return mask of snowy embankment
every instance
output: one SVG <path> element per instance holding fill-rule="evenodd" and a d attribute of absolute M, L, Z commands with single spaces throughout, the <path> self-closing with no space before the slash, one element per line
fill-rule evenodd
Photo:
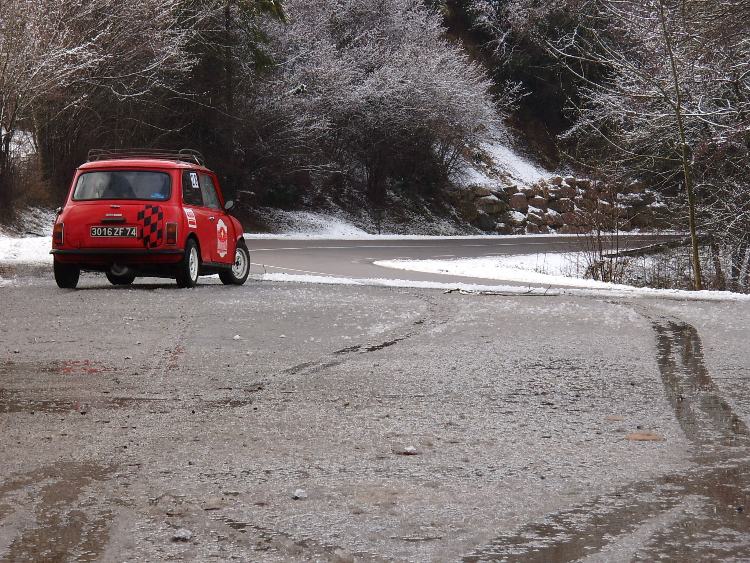
<path fill-rule="evenodd" d="M 552 289 L 552 293 L 559 293 L 571 295 L 626 297 L 653 297 L 693 300 L 738 301 L 750 302 L 750 295 L 741 294 L 724 291 L 692 291 L 645 288 L 586 279 L 577 276 L 583 270 L 586 259 L 583 253 L 546 253 L 536 254 L 443 260 L 393 260 L 375 261 L 375 265 L 387 268 L 408 271 L 529 284 L 529 286 L 544 286 Z M 517 294 L 524 292 L 517 286 L 499 286 L 493 290 Z M 539 294 L 542 290 L 537 287 L 531 294 Z M 479 289 L 475 287 L 474 291 L 484 291 L 487 289 Z M 456 284 L 442 284 L 452 286 Z"/>
<path fill-rule="evenodd" d="M 262 281 L 312 284 L 407 288 L 441 290 L 446 293 L 481 294 L 512 296 L 546 296 L 551 297 L 565 295 L 582 297 L 633 298 L 655 298 L 685 301 L 733 301 L 750 302 L 750 295 L 715 291 L 692 292 L 681 290 L 671 290 L 640 288 L 610 284 L 602 288 L 583 288 L 579 287 L 559 288 L 493 284 L 488 281 L 487 285 L 469 283 L 421 281 L 393 278 L 350 278 L 307 274 L 267 273 L 261 276 Z"/>
<path fill-rule="evenodd" d="M 55 218 L 55 213 L 51 210 L 35 208 L 30 208 L 20 213 L 15 225 L 4 228 L 0 227 L 0 263 L 51 263 L 52 259 L 50 253 L 52 228 Z"/>
<path fill-rule="evenodd" d="M 537 254 L 442 260 L 392 260 L 376 261 L 375 265 L 392 269 L 477 278 L 510 282 L 563 287 L 577 287 L 607 289 L 619 289 L 631 287 L 575 277 L 575 273 L 581 270 L 576 266 L 584 260 L 579 253 L 545 253 Z"/>
<path fill-rule="evenodd" d="M 492 131 L 487 141 L 479 145 L 479 157 L 471 161 L 464 160 L 458 168 L 453 180 L 455 184 L 463 187 L 480 186 L 491 188 L 497 188 L 504 184 L 519 184 L 529 186 L 537 182 L 551 177 L 554 173 L 534 163 L 528 158 L 519 153 L 512 145 L 511 136 L 508 132 L 498 129 Z"/>
<path fill-rule="evenodd" d="M 277 233 L 263 234 L 245 234 L 246 239 L 323 239 L 356 240 L 377 235 L 370 235 L 365 231 L 353 225 L 345 219 L 323 213 L 307 211 L 293 211 L 269 210 L 272 225 Z"/>

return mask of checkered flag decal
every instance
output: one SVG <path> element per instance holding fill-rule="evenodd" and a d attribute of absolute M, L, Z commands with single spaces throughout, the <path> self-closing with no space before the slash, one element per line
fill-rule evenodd
<path fill-rule="evenodd" d="M 164 235 L 164 216 L 163 211 L 160 206 L 146 205 L 143 210 L 139 212 L 137 217 L 142 227 L 142 236 L 145 248 L 154 248 L 162 244 Z"/>

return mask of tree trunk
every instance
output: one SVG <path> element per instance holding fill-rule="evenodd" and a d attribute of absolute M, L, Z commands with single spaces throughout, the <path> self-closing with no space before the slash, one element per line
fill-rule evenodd
<path fill-rule="evenodd" d="M 710 246 L 715 273 L 715 289 L 723 291 L 727 289 L 726 279 L 724 275 L 721 261 L 719 245 L 712 239 Z"/>
<path fill-rule="evenodd" d="M 0 139 L 0 206 L 4 209 L 8 208 L 12 197 L 11 190 L 10 165 L 10 144 L 12 132 L 8 131 Z"/>
<path fill-rule="evenodd" d="M 234 99 L 234 75 L 233 54 L 232 49 L 233 45 L 232 28 L 232 0 L 226 0 L 224 12 L 225 35 L 224 40 L 225 90 L 225 111 L 230 117 L 233 113 Z"/>
<path fill-rule="evenodd" d="M 747 285 L 744 278 L 750 273 L 747 270 L 747 256 L 750 250 L 747 244 L 743 242 L 733 249 L 732 257 L 731 276 L 732 282 L 731 290 L 739 292 L 743 290 L 743 286 Z"/>
<path fill-rule="evenodd" d="M 695 206 L 696 206 L 691 164 L 685 130 L 682 108 L 682 97 L 672 43 L 667 26 L 664 4 L 664 0 L 659 0 L 659 8 L 662 31 L 671 67 L 675 97 L 674 109 L 677 122 L 681 149 L 680 153 L 683 171 L 684 181 L 688 199 L 689 227 L 692 251 L 692 263 L 694 275 L 694 289 L 698 291 L 702 290 L 702 276 L 699 249 L 699 243 L 697 234 Z"/>
<path fill-rule="evenodd" d="M 385 197 L 384 180 L 381 168 L 376 162 L 368 166 L 367 175 L 367 195 L 371 203 L 377 206 L 382 206 L 385 201 Z"/>

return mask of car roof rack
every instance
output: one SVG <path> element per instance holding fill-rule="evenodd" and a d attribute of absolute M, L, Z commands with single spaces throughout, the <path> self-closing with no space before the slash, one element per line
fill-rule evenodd
<path fill-rule="evenodd" d="M 117 159 L 152 159 L 169 160 L 194 163 L 205 167 L 205 159 L 199 151 L 192 149 L 182 149 L 177 151 L 158 149 L 91 149 L 88 153 L 88 162 Z"/>

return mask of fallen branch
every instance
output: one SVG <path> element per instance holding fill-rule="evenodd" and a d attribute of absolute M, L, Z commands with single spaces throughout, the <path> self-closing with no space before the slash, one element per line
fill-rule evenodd
<path fill-rule="evenodd" d="M 688 246 L 692 243 L 690 238 L 684 238 L 655 244 L 628 250 L 623 250 L 615 253 L 603 254 L 603 258 L 613 259 L 622 257 L 645 256 L 657 254 L 670 249 Z M 706 242 L 708 238 L 704 236 L 699 238 L 700 242 Z"/>

